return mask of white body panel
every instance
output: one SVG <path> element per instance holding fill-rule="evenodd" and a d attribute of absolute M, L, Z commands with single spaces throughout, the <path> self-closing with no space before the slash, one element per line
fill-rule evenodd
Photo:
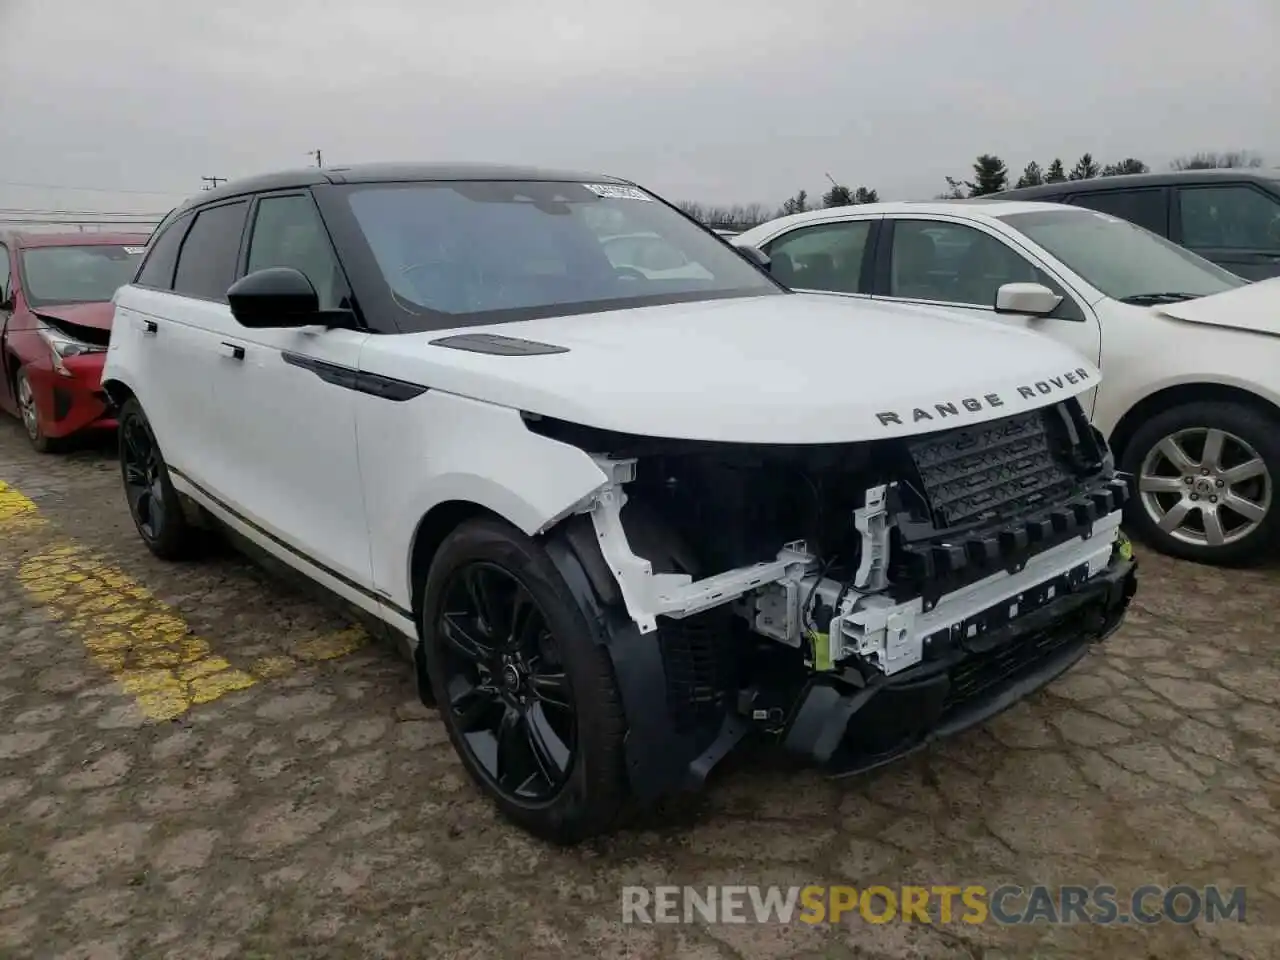
<path fill-rule="evenodd" d="M 159 329 L 147 337 L 123 322 L 113 337 L 103 378 L 132 388 L 147 410 L 178 487 L 257 545 L 412 637 L 410 560 L 418 526 L 431 509 L 455 501 L 481 505 L 532 535 L 587 507 L 610 479 L 587 452 L 528 431 L 522 411 L 628 433 L 675 438 L 794 444 L 874 440 L 990 420 L 1051 404 L 1096 385 L 1098 370 L 1070 350 L 1018 330 L 997 328 L 955 312 L 865 301 L 857 310 L 820 296 L 779 296 L 682 304 L 409 335 L 363 334 L 340 329 L 252 330 L 239 326 L 226 306 L 130 286 L 117 295 L 120 319 L 149 310 Z M 488 332 L 556 344 L 569 352 L 524 356 L 477 354 L 429 343 L 451 333 Z M 311 360 L 421 385 L 428 389 L 411 399 L 393 400 L 338 386 L 306 367 Z"/>
<path fill-rule="evenodd" d="M 959 303 L 937 304 L 949 310 L 1046 335 L 1102 369 L 1103 377 L 1096 391 L 1081 397 L 1096 426 L 1109 438 L 1125 414 L 1145 399 L 1171 387 L 1198 383 L 1237 387 L 1280 407 L 1280 278 L 1184 302 L 1154 307 L 1134 306 L 1111 299 L 1026 236 L 996 217 L 1008 214 L 1060 209 L 1060 205 L 1019 201 L 959 202 L 936 201 L 884 203 L 819 210 L 779 218 L 740 234 L 731 243 L 758 247 L 801 227 L 844 221 L 894 219 L 960 223 L 996 237 L 1027 261 L 1046 272 L 1065 289 L 1085 318 L 1084 322 L 998 315 L 991 308 Z M 825 293 L 827 297 L 866 303 L 867 296 Z M 875 299 L 871 302 L 917 302 Z"/>
<path fill-rule="evenodd" d="M 175 312 L 180 310 L 194 318 L 207 304 L 141 288 L 122 288 L 116 294 L 117 306 L 104 369 L 120 369 L 148 412 L 167 460 L 177 463 L 193 462 L 192 470 L 201 471 L 205 459 L 196 455 L 214 429 L 213 402 L 207 366 L 211 352 L 216 350 L 216 339 L 199 325 L 175 320 Z M 127 290 L 125 303 L 119 297 Z"/>
<path fill-rule="evenodd" d="M 980 422 L 1052 403 L 1091 388 L 1098 371 L 1073 353 L 1016 331 L 999 331 L 960 314 L 870 302 L 861 303 L 852 321 L 847 307 L 827 297 L 802 295 L 703 302 L 467 328 L 466 333 L 490 332 L 568 347 L 570 352 L 516 358 L 461 351 L 430 345 L 448 331 L 370 340 L 366 367 L 379 373 L 510 408 L 620 432 L 681 439 L 768 443 L 834 443 L 876 439 L 940 429 L 939 403 L 956 403 L 958 413 L 944 415 L 948 422 Z M 901 425 L 879 419 L 885 411 L 900 413 Z M 961 405 L 966 397 L 980 402 L 977 411 Z M 928 418 L 912 419 L 915 409 L 925 410 Z"/>

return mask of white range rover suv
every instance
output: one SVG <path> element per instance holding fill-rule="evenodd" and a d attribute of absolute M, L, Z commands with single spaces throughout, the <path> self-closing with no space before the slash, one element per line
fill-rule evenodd
<path fill-rule="evenodd" d="M 650 192 L 618 178 L 488 167 L 370 166 L 272 174 L 201 193 L 172 212 L 156 231 L 134 281 L 119 291 L 103 383 L 118 410 L 122 480 L 138 533 L 163 558 L 192 557 L 218 529 L 290 566 L 378 621 L 412 659 L 424 701 L 438 706 L 464 767 L 509 818 L 536 834 L 565 844 L 611 828 L 621 810 L 697 784 L 745 736 L 771 738 L 839 776 L 866 770 L 989 717 L 1055 678 L 1120 625 L 1136 585 L 1134 561 L 1118 526 L 1127 489 L 1077 399 L 1100 375 L 1064 345 L 936 309 L 869 302 L 855 306 L 783 289 L 755 254 L 745 255 Z M 626 233 L 655 235 L 701 269 L 657 278 L 610 262 L 601 240 Z"/>

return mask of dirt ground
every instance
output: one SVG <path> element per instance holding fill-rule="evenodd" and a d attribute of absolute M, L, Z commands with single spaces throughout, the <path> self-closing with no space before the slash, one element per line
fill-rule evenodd
<path fill-rule="evenodd" d="M 463 775 L 437 719 L 416 702 L 407 666 L 333 610 L 235 556 L 175 567 L 150 558 L 131 528 L 111 452 L 94 448 L 54 458 L 30 452 L 16 423 L 2 421 L 0 442 L 0 956 L 49 958 L 245 958 L 430 957 L 771 958 L 1280 957 L 1280 646 L 1275 629 L 1280 572 L 1209 570 L 1142 553 L 1140 593 L 1124 630 L 1048 690 L 979 729 L 873 775 L 836 784 L 763 755 L 742 757 L 703 794 L 615 837 L 567 852 L 546 847 L 500 822 Z M 901 923 L 628 925 L 621 922 L 620 890 L 626 884 L 986 884 L 1030 884 L 1246 886 L 1248 922 L 1017 926 Z"/>

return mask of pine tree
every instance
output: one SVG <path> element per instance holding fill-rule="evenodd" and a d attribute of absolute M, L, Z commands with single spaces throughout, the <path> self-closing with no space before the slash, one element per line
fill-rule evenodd
<path fill-rule="evenodd" d="M 1045 182 L 1043 174 L 1039 165 L 1036 161 L 1032 161 L 1025 166 L 1023 172 L 1016 183 L 1016 188 L 1020 188 L 1040 185 Z"/>
<path fill-rule="evenodd" d="M 787 199 L 783 204 L 781 214 L 787 215 L 804 212 L 809 209 L 807 191 L 801 189 L 795 196 Z"/>
<path fill-rule="evenodd" d="M 823 206 L 827 208 L 849 205 L 854 203 L 853 192 L 846 186 L 833 183 L 832 187 L 823 197 Z"/>
<path fill-rule="evenodd" d="M 860 186 L 855 190 L 852 202 L 855 204 L 862 204 L 875 203 L 879 202 L 878 192 L 874 189 L 870 189 Z"/>
<path fill-rule="evenodd" d="M 1099 176 L 1100 169 L 1090 153 L 1085 153 L 1080 158 L 1071 172 L 1068 179 L 1073 180 L 1082 180 L 1094 178 Z"/>
<path fill-rule="evenodd" d="M 996 155 L 984 154 L 978 157 L 973 165 L 975 176 L 975 181 L 966 183 L 970 197 L 977 197 L 999 192 L 1007 188 L 1008 173 L 1005 164 Z"/>
<path fill-rule="evenodd" d="M 1050 165 L 1045 175 L 1044 180 L 1045 183 L 1054 183 L 1066 181 L 1067 178 L 1062 161 L 1056 157 Z"/>
<path fill-rule="evenodd" d="M 1109 164 L 1103 168 L 1100 175 L 1105 177 L 1110 176 L 1148 173 L 1150 168 L 1144 163 L 1134 158 L 1128 158 L 1118 163 Z"/>

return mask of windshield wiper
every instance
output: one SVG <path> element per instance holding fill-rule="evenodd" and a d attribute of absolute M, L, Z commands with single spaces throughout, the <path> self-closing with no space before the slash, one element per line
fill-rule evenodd
<path fill-rule="evenodd" d="M 1137 294 L 1126 297 L 1120 298 L 1120 302 L 1135 305 L 1154 305 L 1178 302 L 1198 298 L 1201 294 L 1196 294 L 1177 292 L 1163 292 L 1161 293 L 1149 293 Z"/>

